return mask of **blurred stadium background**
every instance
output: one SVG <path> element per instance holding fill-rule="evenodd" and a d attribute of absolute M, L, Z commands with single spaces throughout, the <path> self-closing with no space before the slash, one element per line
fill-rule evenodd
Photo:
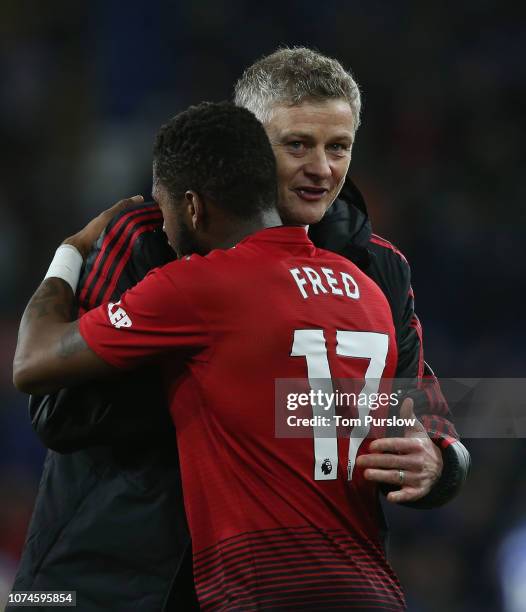
<path fill-rule="evenodd" d="M 364 92 L 365 108 L 351 167 L 352 176 L 365 194 L 376 231 L 396 243 L 412 262 L 417 311 L 424 323 L 426 357 L 441 377 L 523 377 L 526 352 L 523 345 L 525 278 L 524 235 L 526 220 L 523 142 L 526 71 L 526 26 L 520 3 L 474 0 L 453 3 L 427 2 L 268 0 L 264 3 L 212 0 L 120 3 L 115 1 L 33 3 L 22 0 L 0 1 L 0 279 L 0 360 L 0 604 L 11 586 L 38 484 L 44 452 L 29 426 L 25 396 L 15 392 L 11 383 L 11 365 L 19 316 L 28 297 L 44 273 L 58 243 L 109 204 L 135 193 L 149 194 L 151 145 L 154 133 L 161 122 L 193 102 L 230 98 L 233 82 L 253 60 L 283 44 L 312 46 L 337 58 L 352 69 Z M 526 446 L 524 440 L 467 440 L 474 462 L 471 478 L 460 498 L 441 511 L 421 512 L 396 508 L 389 511 L 392 528 L 391 559 L 403 582 L 412 612 L 526 611 L 526 480 L 522 475 Z"/>

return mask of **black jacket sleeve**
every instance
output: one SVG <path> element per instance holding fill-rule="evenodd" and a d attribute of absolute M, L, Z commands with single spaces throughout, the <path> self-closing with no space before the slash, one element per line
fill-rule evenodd
<path fill-rule="evenodd" d="M 414 308 L 414 295 L 411 285 L 410 266 L 401 252 L 393 245 L 382 238 L 373 235 L 370 242 L 370 248 L 372 253 L 370 274 L 379 284 L 390 303 L 397 336 L 398 358 L 396 377 L 399 384 L 400 402 L 407 396 L 413 398 L 415 415 L 419 418 L 431 439 L 441 448 L 444 465 L 442 476 L 425 498 L 405 505 L 417 508 L 430 508 L 439 506 L 449 501 L 458 493 L 466 479 L 470 464 L 470 454 L 460 441 L 458 434 L 452 422 L 452 416 L 437 379 L 430 367 L 424 360 L 422 328 Z"/>
<path fill-rule="evenodd" d="M 112 380 L 111 384 L 105 381 L 64 389 L 54 394 L 41 397 L 31 396 L 29 403 L 29 410 L 32 423 L 39 437 L 46 447 L 61 453 L 73 452 L 85 448 L 101 445 L 124 445 L 138 447 L 151 444 L 152 439 L 159 443 L 159 438 L 173 436 L 173 427 L 161 393 L 161 384 L 155 371 L 141 373 L 140 377 L 123 376 L 123 380 Z"/>
<path fill-rule="evenodd" d="M 42 397 L 32 396 L 29 402 L 29 409 L 32 425 L 45 446 L 60 452 L 72 452 L 86 447 L 104 444 L 141 444 L 159 436 L 173 435 L 173 427 L 161 396 L 161 385 L 154 371 L 146 371 L 139 377 L 125 374 L 108 382 L 97 382 L 61 390 L 55 394 Z M 117 300 L 123 292 L 137 283 L 152 269 L 173 259 L 173 254 L 162 231 L 162 215 L 155 204 L 141 204 L 127 209 L 114 218 L 95 244 L 87 259 L 82 272 L 77 295 L 80 314 L 108 300 Z"/>
<path fill-rule="evenodd" d="M 414 296 L 411 287 L 411 273 L 409 264 L 403 254 L 390 242 L 372 233 L 364 197 L 348 176 L 340 196 L 321 221 L 309 228 L 309 235 L 316 246 L 334 251 L 351 260 L 381 288 L 390 305 L 396 332 L 398 358 L 396 375 L 401 398 L 410 394 L 414 401 L 416 414 L 433 440 L 441 449 L 444 462 L 443 475 L 430 494 L 414 506 L 427 507 L 439 505 L 452 498 L 460 488 L 465 479 L 469 466 L 469 454 L 458 439 L 458 435 L 453 425 L 451 414 L 437 379 L 424 360 L 421 324 L 414 310 Z"/>

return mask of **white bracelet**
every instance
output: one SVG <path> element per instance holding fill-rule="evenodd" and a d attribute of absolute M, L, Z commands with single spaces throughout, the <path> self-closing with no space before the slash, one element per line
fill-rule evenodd
<path fill-rule="evenodd" d="M 52 277 L 61 278 L 70 285 L 75 294 L 80 276 L 80 271 L 83 264 L 83 257 L 75 246 L 67 244 L 62 244 L 57 250 L 46 274 L 44 280 Z"/>

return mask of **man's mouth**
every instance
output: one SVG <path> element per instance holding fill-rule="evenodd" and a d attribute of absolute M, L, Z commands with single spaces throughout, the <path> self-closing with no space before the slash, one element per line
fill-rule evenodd
<path fill-rule="evenodd" d="M 301 199 L 311 202 L 315 202 L 321 200 L 329 190 L 323 188 L 307 186 L 302 186 L 292 189 Z"/>

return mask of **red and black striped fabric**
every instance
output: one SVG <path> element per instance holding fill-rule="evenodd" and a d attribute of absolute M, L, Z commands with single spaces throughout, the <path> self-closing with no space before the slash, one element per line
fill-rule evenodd
<path fill-rule="evenodd" d="M 384 551 L 370 540 L 358 540 L 348 532 L 334 529 L 323 531 L 306 527 L 271 529 L 238 535 L 195 554 L 194 571 L 202 610 L 278 610 L 325 611 L 350 609 L 366 611 L 374 610 L 395 611 L 405 610 L 404 597 L 397 578 L 386 561 Z M 252 562 L 253 556 L 257 556 L 257 568 Z"/>
<path fill-rule="evenodd" d="M 397 378 L 406 380 L 415 379 L 416 388 L 409 393 L 415 402 L 414 410 L 431 438 L 443 448 L 458 440 L 459 436 L 452 422 L 452 415 L 437 378 L 424 360 L 423 337 L 422 325 L 414 310 L 414 293 L 410 283 L 410 269 L 406 258 L 396 246 L 379 236 L 372 234 L 369 243 L 381 249 L 375 251 L 378 260 L 382 251 L 395 254 L 397 258 L 389 257 L 400 262 L 398 275 L 395 271 L 395 266 L 384 263 L 377 267 L 389 269 L 391 273 L 387 282 L 386 276 L 376 277 L 368 271 L 371 277 L 379 283 L 388 297 L 405 290 L 405 296 L 400 296 L 399 302 L 405 303 L 405 309 L 401 311 L 395 307 L 395 301 L 391 297 L 390 301 L 397 330 L 397 339 L 399 346 L 399 358 L 401 366 L 397 369 Z M 406 353 L 413 353 L 413 360 L 403 361 Z M 405 269 L 405 277 L 401 274 Z M 381 261 L 375 261 L 376 266 Z"/>
<path fill-rule="evenodd" d="M 407 260 L 401 251 L 397 247 L 387 240 L 376 234 L 371 234 L 370 243 L 376 244 L 392 251 L 398 255 L 405 263 L 408 263 Z"/>
<path fill-rule="evenodd" d="M 443 448 L 459 440 L 459 435 L 453 424 L 447 417 L 450 413 L 447 402 L 441 390 L 439 382 L 427 363 L 424 363 L 424 376 L 423 376 L 420 389 L 423 393 L 426 399 L 422 408 L 423 413 L 419 417 L 429 435 L 433 439 Z M 429 406 L 433 407 L 432 414 L 429 414 Z"/>
<path fill-rule="evenodd" d="M 82 280 L 80 284 L 82 288 L 78 297 L 80 315 L 100 304 L 111 300 L 120 281 L 124 270 L 131 258 L 134 246 L 140 237 L 146 233 L 161 229 L 163 221 L 161 212 L 156 204 L 141 204 L 130 208 L 128 212 L 119 216 L 111 223 L 98 241 L 97 247 L 92 255 L 93 261 L 89 261 L 86 267 L 89 271 Z"/>

